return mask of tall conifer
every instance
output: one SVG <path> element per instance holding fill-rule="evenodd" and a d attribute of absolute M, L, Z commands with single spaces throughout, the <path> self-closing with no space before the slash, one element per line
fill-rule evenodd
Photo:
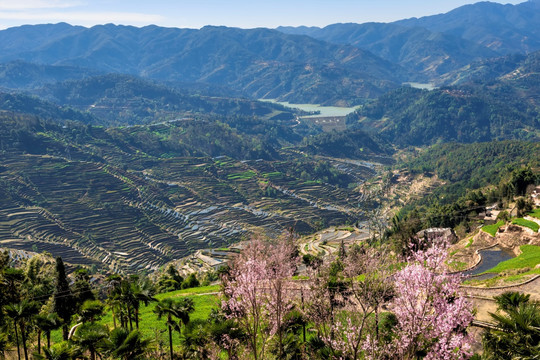
<path fill-rule="evenodd" d="M 65 267 L 60 256 L 56 260 L 56 270 L 57 274 L 56 287 L 54 293 L 54 307 L 53 311 L 63 320 L 63 336 L 64 340 L 68 340 L 68 327 L 71 321 L 71 318 L 75 311 L 75 299 L 70 289 L 68 281 L 65 272 Z"/>

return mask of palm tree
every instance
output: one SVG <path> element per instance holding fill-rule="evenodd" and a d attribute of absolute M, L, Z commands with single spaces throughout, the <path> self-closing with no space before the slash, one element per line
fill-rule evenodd
<path fill-rule="evenodd" d="M 127 322 L 129 322 L 129 330 L 132 331 L 133 329 L 133 306 L 135 302 L 135 298 L 133 293 L 131 284 L 126 280 L 122 280 L 120 286 L 120 291 L 118 295 L 118 300 L 120 300 L 120 303 L 124 305 L 125 309 L 125 313 L 127 314 L 127 320 L 125 325 L 127 328 Z M 124 323 L 124 321 L 121 322 Z"/>
<path fill-rule="evenodd" d="M 86 323 L 77 328 L 72 338 L 73 342 L 78 345 L 82 352 L 86 351 L 90 351 L 90 360 L 95 360 L 99 350 L 105 346 L 104 341 L 109 334 L 107 328 L 103 325 L 92 323 Z"/>
<path fill-rule="evenodd" d="M 38 303 L 24 300 L 17 304 L 10 304 L 6 306 L 6 314 L 13 320 L 14 324 L 15 334 L 17 344 L 18 356 L 20 360 L 20 350 L 18 336 L 18 327 L 19 327 L 21 334 L 23 348 L 24 352 L 25 360 L 28 360 L 27 343 L 27 328 L 30 324 L 33 318 L 38 312 Z"/>
<path fill-rule="evenodd" d="M 112 314 L 113 322 L 113 327 L 117 329 L 117 317 L 120 321 L 120 326 L 123 327 L 122 319 L 120 315 L 121 315 L 121 310 L 122 304 L 117 293 L 113 293 L 108 296 L 106 300 L 107 307 L 111 310 Z"/>
<path fill-rule="evenodd" d="M 183 335 L 180 339 L 182 345 L 183 355 L 185 358 L 194 359 L 206 359 L 210 358 L 207 346 L 211 338 L 211 335 L 207 320 L 202 320 L 198 319 L 188 323 L 184 328 Z"/>
<path fill-rule="evenodd" d="M 121 279 L 120 275 L 112 275 L 107 278 L 108 297 L 107 298 L 106 303 L 112 312 L 114 328 L 118 327 L 117 326 L 116 321 L 118 313 L 118 308 L 119 310 L 121 304 L 119 298 Z"/>
<path fill-rule="evenodd" d="M 4 354 L 7 349 L 8 340 L 7 338 L 7 334 L 3 333 L 0 333 L 0 358 L 3 359 L 5 355 Z"/>
<path fill-rule="evenodd" d="M 495 296 L 494 298 L 499 308 L 504 311 L 517 308 L 521 304 L 527 303 L 530 299 L 530 294 L 525 294 L 517 292 L 508 291 L 498 296 Z"/>
<path fill-rule="evenodd" d="M 72 346 L 66 341 L 61 342 L 56 344 L 50 348 L 44 350 L 44 354 L 34 354 L 34 359 L 39 360 L 73 360 L 77 359 L 80 354 L 78 353 L 77 349 Z"/>
<path fill-rule="evenodd" d="M 146 306 L 153 301 L 157 301 L 157 299 L 153 297 L 154 293 L 153 287 L 151 283 L 147 281 L 139 282 L 131 284 L 131 291 L 133 295 L 132 300 L 133 301 L 132 305 L 134 312 L 134 317 L 136 328 L 139 331 L 139 311 L 141 301 Z"/>
<path fill-rule="evenodd" d="M 102 302 L 98 300 L 86 300 L 81 306 L 79 310 L 79 321 L 85 323 L 90 322 L 92 323 L 99 320 L 103 316 L 104 312 L 104 306 Z"/>
<path fill-rule="evenodd" d="M 51 331 L 58 329 L 62 326 L 62 321 L 56 313 L 51 313 L 49 314 L 38 314 L 35 319 L 35 323 L 38 329 L 38 353 L 41 353 L 41 333 L 44 333 L 47 339 L 47 348 L 51 348 L 50 339 L 51 335 Z"/>
<path fill-rule="evenodd" d="M 107 346 L 109 350 L 108 353 L 115 358 L 126 360 L 134 360 L 143 358 L 150 348 L 151 340 L 142 338 L 141 332 L 135 330 L 131 332 L 124 328 L 117 328 L 112 331 Z"/>
<path fill-rule="evenodd" d="M 178 301 L 179 305 L 179 315 L 178 317 L 182 323 L 182 324 L 186 325 L 189 323 L 190 319 L 189 314 L 193 312 L 194 310 L 194 303 L 192 299 L 190 298 L 182 298 L 182 299 Z"/>
<path fill-rule="evenodd" d="M 168 329 L 169 335 L 170 357 L 171 360 L 173 359 L 173 344 L 172 333 L 173 329 L 180 331 L 180 323 L 187 324 L 189 321 L 189 313 L 194 312 L 193 300 L 188 298 L 184 298 L 180 300 L 174 300 L 170 298 L 159 301 L 154 310 L 160 320 L 162 316 L 167 316 L 166 324 Z M 177 318 L 181 321 L 177 323 L 173 318 Z"/>
<path fill-rule="evenodd" d="M 539 303 L 529 301 L 529 296 L 522 296 L 518 293 L 513 294 L 509 293 L 498 297 L 499 309 L 502 313 L 489 313 L 495 322 L 496 329 L 490 329 L 483 336 L 484 356 L 487 360 L 507 358 L 512 359 L 539 359 L 538 354 L 540 354 L 540 307 Z"/>

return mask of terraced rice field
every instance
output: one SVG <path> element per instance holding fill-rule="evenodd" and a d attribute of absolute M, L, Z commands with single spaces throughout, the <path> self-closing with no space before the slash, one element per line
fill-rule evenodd
<path fill-rule="evenodd" d="M 129 148 L 111 147 L 101 148 L 101 157 L 108 158 L 108 152 L 125 161 L 122 167 L 95 162 L 85 149 L 72 148 L 73 160 L 49 156 L 21 155 L 7 155 L 2 164 L 5 169 L 0 175 L 0 181 L 4 186 L 0 187 L 0 246 L 26 250 L 48 251 L 54 256 L 62 256 L 66 262 L 80 264 L 102 264 L 116 271 L 126 270 L 136 271 L 155 269 L 169 261 L 182 258 L 200 249 L 225 246 L 243 239 L 253 231 L 276 234 L 292 227 L 299 233 L 310 233 L 323 227 L 355 222 L 362 217 L 360 209 L 363 194 L 347 189 L 342 189 L 323 183 L 307 183 L 288 174 L 286 162 L 237 161 L 227 158 L 186 158 L 158 159 L 130 154 Z M 274 189 L 273 196 L 265 196 L 267 187 Z M 357 173 L 372 171 L 361 166 Z"/>

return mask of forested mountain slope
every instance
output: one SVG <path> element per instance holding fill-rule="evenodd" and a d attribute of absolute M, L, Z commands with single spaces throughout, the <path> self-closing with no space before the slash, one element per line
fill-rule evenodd
<path fill-rule="evenodd" d="M 73 114 L 90 117 L 85 123 L 74 116 L 61 117 L 64 111 L 53 104 L 29 96 L 7 94 L 4 104 L 20 103 L 26 114 L 13 110 L 0 112 L 0 245 L 15 249 L 46 251 L 79 264 L 101 264 L 116 271 L 148 269 L 155 269 L 166 262 L 186 256 L 199 248 L 220 247 L 243 239 L 254 231 L 275 234 L 291 228 L 300 233 L 309 233 L 323 227 L 353 222 L 362 217 L 357 205 L 363 201 L 363 195 L 352 190 L 358 181 L 374 174 L 373 170 L 361 164 L 347 166 L 353 176 L 337 170 L 331 162 L 280 149 L 285 144 L 298 144 L 302 138 L 300 125 L 291 120 L 263 119 L 251 116 L 233 116 L 200 114 L 173 121 L 144 126 L 106 127 L 92 125 L 95 117 L 72 110 Z M 366 159 L 378 150 L 372 147 L 373 141 L 366 137 Z"/>
<path fill-rule="evenodd" d="M 341 100 L 356 102 L 360 99 L 372 98 L 395 86 L 407 77 L 407 73 L 401 68 L 370 53 L 351 46 L 332 44 L 304 36 L 288 35 L 270 29 L 243 29 L 207 26 L 199 30 L 170 28 L 151 26 L 140 28 L 125 26 L 101 25 L 86 29 L 77 27 L 71 28 L 65 24 L 34 27 L 36 33 L 45 31 L 54 35 L 49 38 L 34 34 L 31 27 L 12 28 L 0 32 L 0 60 L 5 62 L 18 59 L 45 64 L 78 66 L 106 72 L 127 73 L 160 80 L 205 83 L 229 86 L 253 97 L 316 103 L 331 103 Z M 36 36 L 44 41 L 38 42 L 31 40 Z M 17 48 L 16 43 L 26 44 Z"/>
<path fill-rule="evenodd" d="M 352 45 L 369 51 L 388 61 L 401 65 L 413 73 L 411 80 L 416 79 L 420 81 L 436 78 L 441 75 L 466 65 L 476 60 L 497 56 L 497 52 L 491 50 L 486 47 L 453 35 L 431 31 L 421 27 L 409 27 L 384 23 L 371 23 L 359 24 L 350 23 L 346 24 L 334 24 L 321 28 L 313 28 L 301 27 L 297 28 L 281 27 L 277 29 L 287 33 L 302 34 L 333 43 Z"/>
<path fill-rule="evenodd" d="M 439 142 L 455 141 L 468 143 L 495 140 L 515 139 L 536 140 L 540 139 L 540 106 L 539 51 L 522 59 L 518 57 L 505 63 L 504 59 L 492 62 L 491 71 L 489 62 L 472 77 L 480 73 L 498 75 L 495 79 L 465 83 L 459 86 L 440 88 L 432 91 L 404 88 L 388 93 L 349 116 L 348 120 L 350 124 L 379 133 L 386 140 L 399 145 L 427 145 Z M 459 77 L 467 77 L 465 70 Z"/>
<path fill-rule="evenodd" d="M 460 7 L 447 13 L 419 18 L 413 18 L 394 22 L 398 25 L 410 27 L 423 27 L 432 31 L 446 33 L 478 43 L 502 54 L 521 53 L 526 53 L 540 50 L 540 29 L 538 25 L 540 21 L 540 2 L 536 0 L 530 0 L 516 5 L 502 4 L 486 1 Z"/>
<path fill-rule="evenodd" d="M 277 104 L 244 99 L 202 96 L 188 91 L 177 90 L 154 81 L 143 79 L 128 75 L 116 74 L 110 74 L 91 77 L 81 80 L 71 80 L 59 83 L 49 84 L 32 92 L 61 106 L 70 106 L 80 110 L 90 112 L 107 124 L 142 124 L 163 121 L 172 120 L 193 114 L 215 114 L 229 116 L 251 116 L 265 119 L 286 120 L 293 120 L 299 111 L 289 109 Z"/>

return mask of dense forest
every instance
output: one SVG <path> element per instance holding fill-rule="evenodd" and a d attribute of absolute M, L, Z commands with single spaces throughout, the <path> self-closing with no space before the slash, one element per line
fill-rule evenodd
<path fill-rule="evenodd" d="M 414 174 L 427 174 L 438 177 L 445 182 L 430 193 L 404 205 L 392 220 L 392 225 L 389 231 L 390 236 L 399 241 L 405 241 L 423 228 L 440 227 L 459 228 L 459 232 L 462 236 L 470 232 L 480 224 L 477 215 L 485 211 L 486 207 L 504 208 L 518 199 L 516 206 L 519 214 L 530 210 L 534 207 L 527 198 L 535 185 L 540 182 L 538 155 L 540 148 L 538 143 L 508 141 L 470 144 L 456 144 L 452 143 L 433 146 L 401 164 L 402 170 Z"/>
<path fill-rule="evenodd" d="M 375 132 L 384 139 L 394 144 L 419 146 L 451 141 L 467 143 L 496 140 L 519 139 L 536 141 L 538 137 L 539 119 L 538 104 L 523 102 L 521 96 L 516 94 L 516 88 L 504 85 L 493 87 L 487 86 L 474 86 L 450 88 L 443 88 L 431 91 L 408 88 L 402 88 L 382 96 L 374 102 L 364 106 L 348 118 L 350 125 Z"/>

